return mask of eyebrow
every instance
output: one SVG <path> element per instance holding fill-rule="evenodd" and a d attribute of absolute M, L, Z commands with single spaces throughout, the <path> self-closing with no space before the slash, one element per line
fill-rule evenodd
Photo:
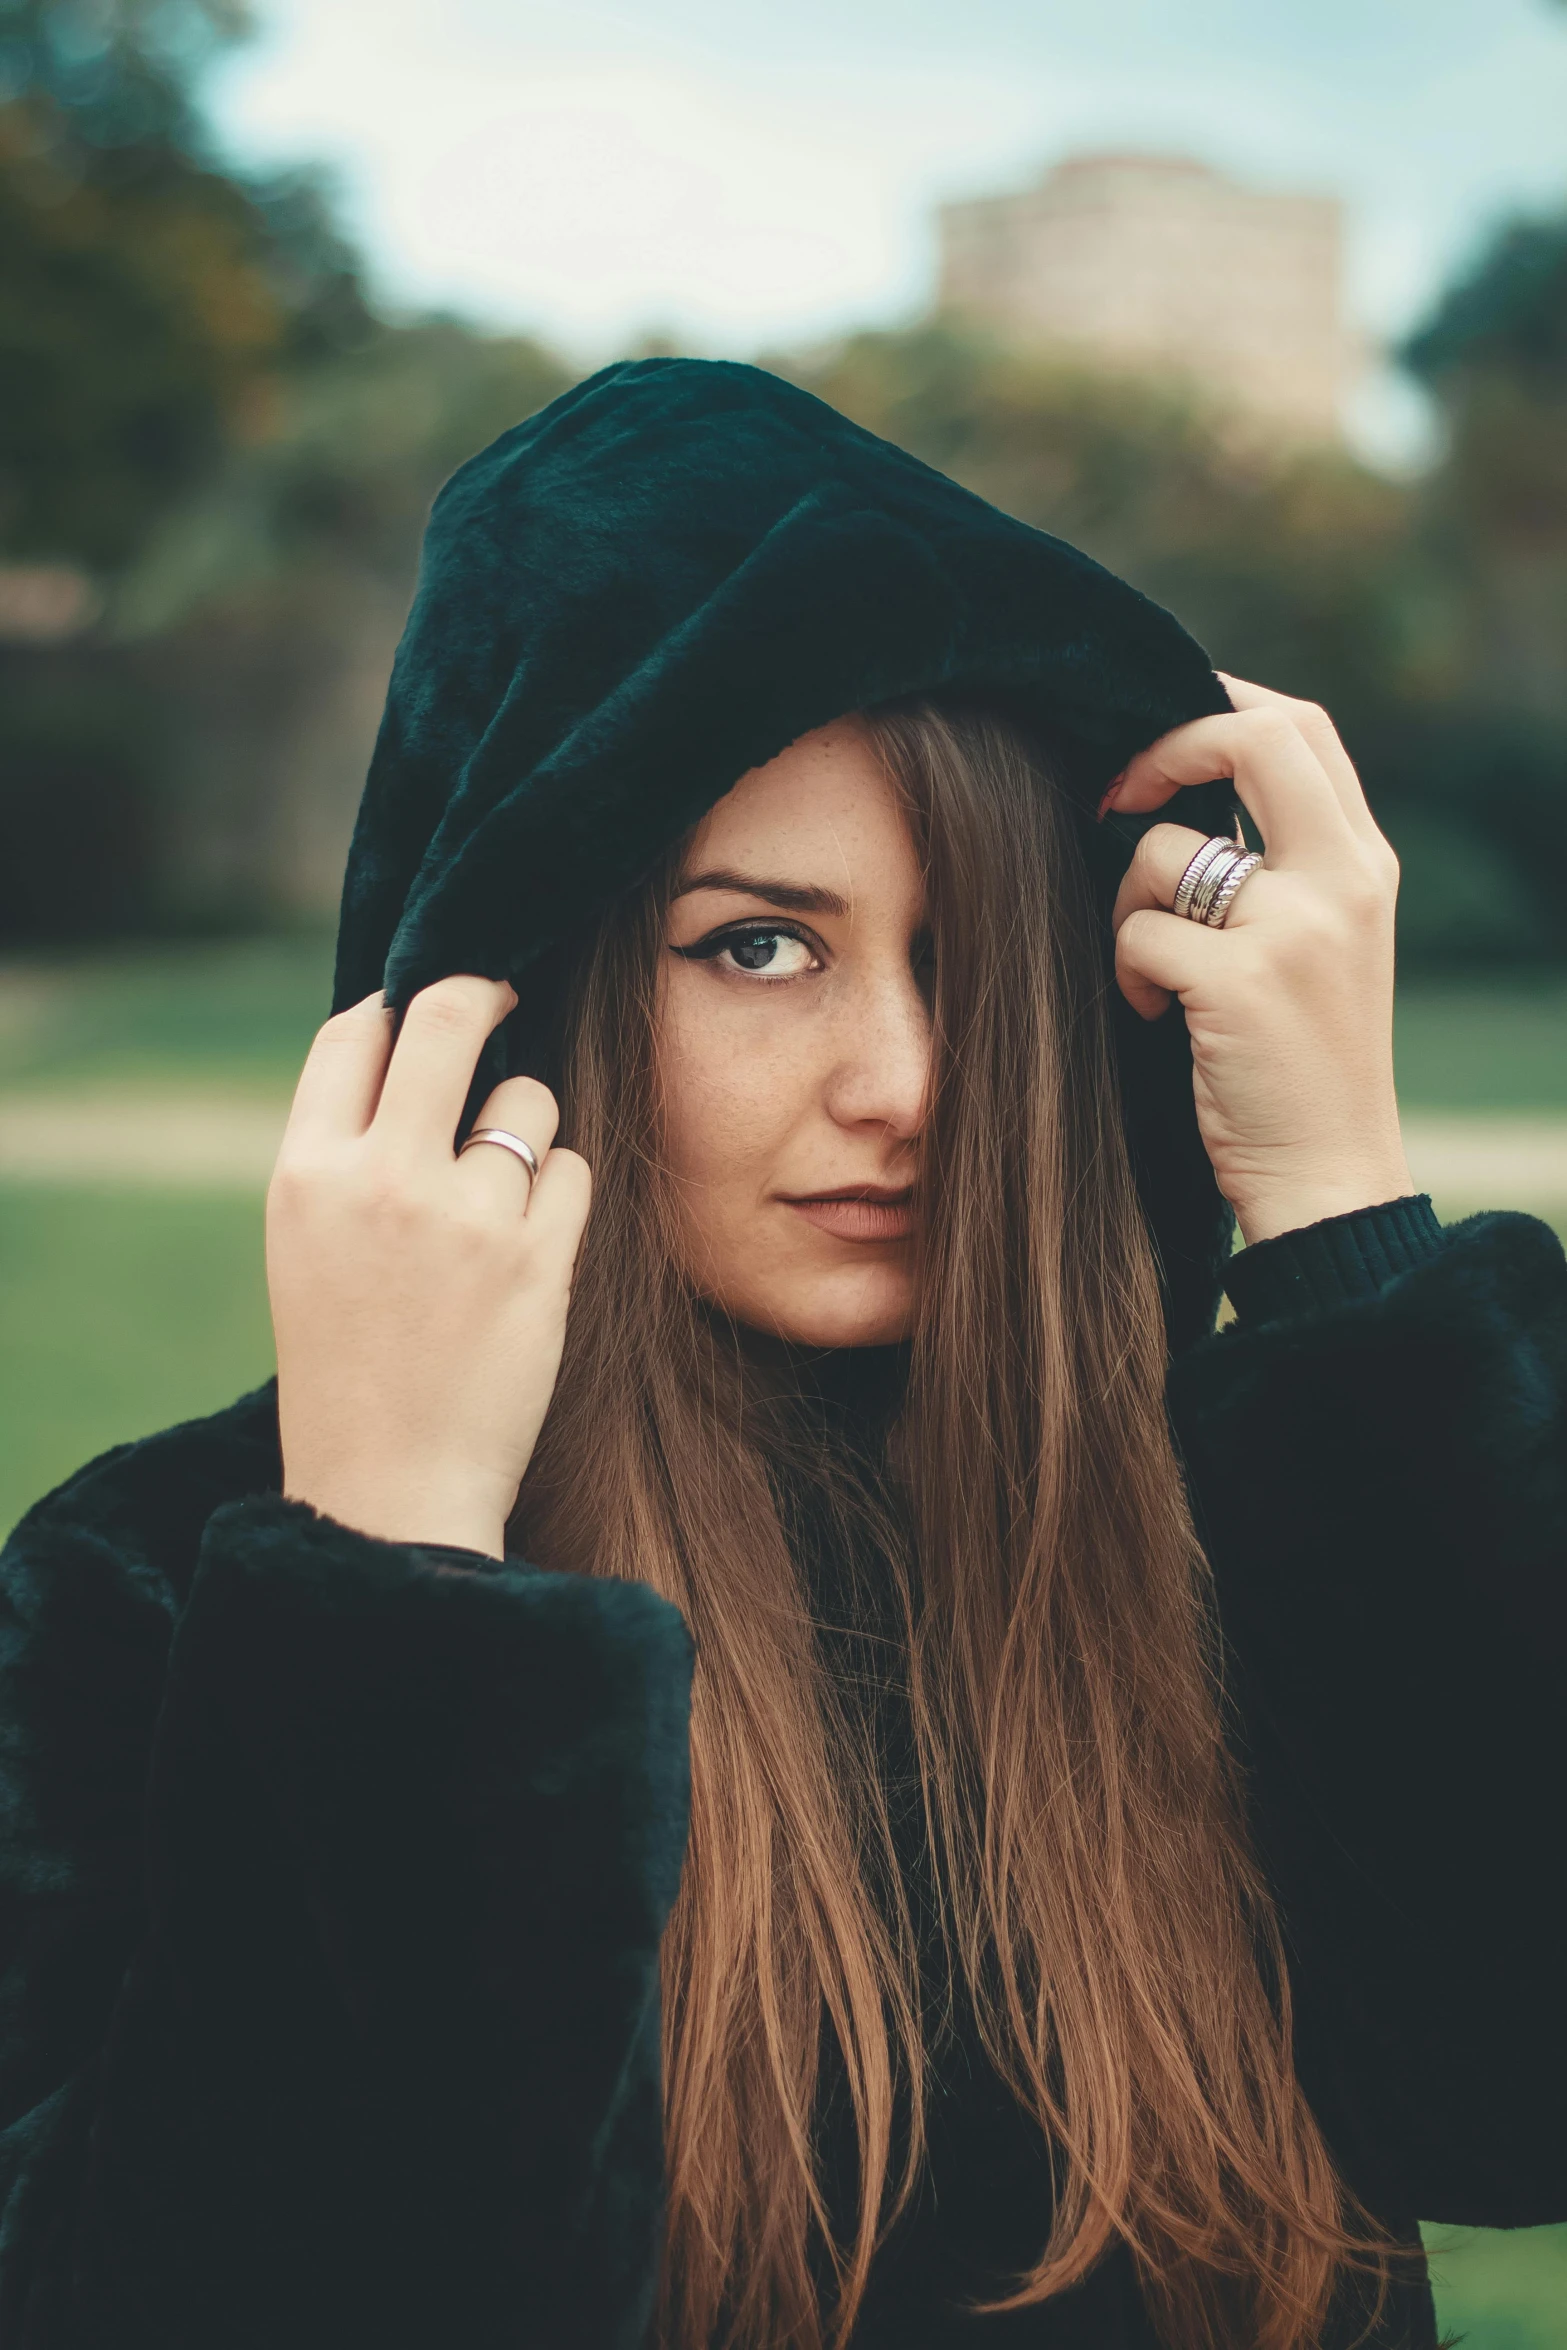
<path fill-rule="evenodd" d="M 682 877 L 674 894 L 677 898 L 698 891 L 723 891 L 752 896 L 791 911 L 846 917 L 850 911 L 848 903 L 841 895 L 824 888 L 749 875 L 726 869 L 713 869 Z"/>

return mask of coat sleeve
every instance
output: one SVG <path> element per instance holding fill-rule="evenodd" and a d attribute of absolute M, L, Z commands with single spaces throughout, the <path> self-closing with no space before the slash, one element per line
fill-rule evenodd
<path fill-rule="evenodd" d="M 23 1522 L 0 1574 L 0 2335 L 7 2350 L 336 2350 L 347 2344 L 630 2348 L 644 2337 L 662 2227 L 657 1950 L 684 1849 L 689 1643 L 678 1614 L 643 1586 L 537 1573 L 363 1538 L 301 1506 L 266 1497 L 217 1508 L 180 1602 L 130 1543 L 55 1508 Z"/>
<path fill-rule="evenodd" d="M 1487 1215 L 1421 1238 L 1404 1211 L 1340 1220 L 1239 1258 L 1232 1292 L 1243 1318 L 1186 1357 L 1172 1374 L 1172 1417 L 1216 1583 L 1231 1705 L 1261 1848 L 1287 1931 L 1301 2077 L 1348 2175 L 1374 2207 L 1475 2224 L 1512 2225 L 1567 2218 L 1567 1999 L 1563 1995 L 1567 1770 L 1567 1269 L 1555 1234 L 1527 1216 Z"/>

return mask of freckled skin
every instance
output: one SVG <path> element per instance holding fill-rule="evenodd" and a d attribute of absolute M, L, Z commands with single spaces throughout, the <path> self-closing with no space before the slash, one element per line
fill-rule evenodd
<path fill-rule="evenodd" d="M 907 1224 L 907 1209 L 825 1209 L 817 1219 L 794 1203 L 854 1186 L 896 1195 L 912 1183 L 929 1069 L 931 1027 L 918 964 L 925 908 L 922 875 L 899 802 L 861 728 L 844 720 L 805 737 L 739 783 L 699 826 L 681 877 L 715 872 L 771 880 L 832 894 L 841 908 L 781 914 L 776 898 L 726 886 L 677 894 L 666 932 L 671 951 L 751 928 L 739 947 L 687 961 L 675 950 L 664 957 L 658 1035 L 665 1150 L 682 1204 L 687 1268 L 699 1289 L 738 1321 L 802 1344 L 838 1347 L 892 1342 L 910 1332 L 914 1293 L 912 1236 L 847 1237 L 827 1224 Z M 742 955 L 768 965 L 746 970 Z"/>

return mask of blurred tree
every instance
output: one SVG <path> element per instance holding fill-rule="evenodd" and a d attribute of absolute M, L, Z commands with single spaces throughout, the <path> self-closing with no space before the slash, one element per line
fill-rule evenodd
<path fill-rule="evenodd" d="M 1505 224 L 1405 347 L 1405 361 L 1438 402 L 1446 427 L 1446 455 L 1420 488 L 1413 516 L 1424 641 L 1417 709 L 1404 740 L 1420 746 L 1428 815 L 1464 827 L 1474 867 L 1497 862 L 1499 844 L 1513 874 L 1518 945 L 1567 950 L 1567 437 L 1567 215 Z"/>
<path fill-rule="evenodd" d="M 1509 223 L 1406 347 L 1405 361 L 1436 397 L 1446 419 L 1449 449 L 1422 502 L 1422 527 L 1449 588 L 1452 679 L 1468 695 L 1567 723 L 1567 345 L 1567 212 L 1557 218 Z"/>
<path fill-rule="evenodd" d="M 210 151 L 196 102 L 203 66 L 246 27 L 238 0 L 0 0 L 0 566 L 44 558 L 84 567 L 108 590 L 104 625 L 75 644 L 0 646 L 0 828 L 25 848 L 25 882 L 0 891 L 0 934 L 58 935 L 157 920 L 263 918 L 279 904 L 321 901 L 339 853 L 431 494 L 462 458 L 563 387 L 567 374 L 530 342 L 480 336 L 450 320 L 394 327 L 370 309 L 357 255 L 334 224 L 329 185 L 310 172 L 241 180 Z"/>
<path fill-rule="evenodd" d="M 241 28 L 226 0 L 176 0 L 172 9 L 126 0 L 0 0 L 0 367 L 6 388 L 0 418 L 0 545 L 7 554 L 54 554 L 108 569 L 125 560 L 169 496 L 196 476 L 243 417 L 257 377 L 279 340 L 278 309 L 260 266 L 259 221 L 244 191 L 200 158 L 188 86 L 204 55 Z"/>
<path fill-rule="evenodd" d="M 484 337 L 453 320 L 379 329 L 360 347 L 286 370 L 267 436 L 234 452 L 220 473 L 171 511 L 119 588 L 112 615 L 116 636 L 135 651 L 138 674 L 156 680 L 158 705 L 175 718 L 159 776 L 161 916 L 256 921 L 282 908 L 325 911 L 334 903 L 349 829 L 416 566 L 422 529 L 434 491 L 463 460 L 567 386 L 571 372 L 526 337 Z"/>
<path fill-rule="evenodd" d="M 1567 388 L 1567 216 L 1555 219 L 1514 221 L 1502 228 L 1473 270 L 1445 294 L 1432 318 L 1409 340 L 1405 355 L 1409 364 L 1429 381 L 1444 382 L 1482 370 L 1501 369 L 1545 387 Z"/>
<path fill-rule="evenodd" d="M 235 448 L 223 468 L 167 513 L 121 584 L 113 607 L 116 635 L 142 637 L 277 593 L 286 607 L 309 575 L 332 580 L 334 594 L 351 593 L 354 578 L 406 600 L 430 500 L 462 460 L 565 389 L 572 375 L 551 353 L 526 337 L 482 336 L 457 320 L 434 318 L 396 327 L 378 324 L 352 347 L 313 354 L 280 372 L 266 432 Z"/>
<path fill-rule="evenodd" d="M 221 169 L 207 150 L 193 96 L 203 64 L 246 28 L 240 0 L 0 0 L 0 553 L 65 558 L 111 574 L 133 557 L 172 499 L 208 473 L 229 446 L 266 430 L 279 364 L 364 335 L 369 323 L 352 255 L 333 234 L 322 189 L 304 174 L 250 186 Z"/>

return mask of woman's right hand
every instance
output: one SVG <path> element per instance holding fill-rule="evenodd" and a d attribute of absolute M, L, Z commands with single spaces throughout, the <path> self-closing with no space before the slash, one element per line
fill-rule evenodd
<path fill-rule="evenodd" d="M 267 1265 L 276 1340 L 285 1494 L 384 1540 L 452 1545 L 503 1556 L 504 1528 L 550 1400 L 561 1356 L 574 1264 L 589 1210 L 590 1170 L 576 1153 L 550 1148 L 559 1118 L 553 1095 L 533 1078 L 511 1078 L 492 1092 L 478 1122 L 520 1135 L 539 1159 L 537 1183 L 513 1152 L 487 1145 L 454 1157 L 455 1133 L 483 1041 L 517 1001 L 507 984 L 469 976 L 445 979 L 412 999 L 396 1037 L 380 994 L 331 1019 L 317 1036 L 300 1080 L 267 1201 Z"/>

